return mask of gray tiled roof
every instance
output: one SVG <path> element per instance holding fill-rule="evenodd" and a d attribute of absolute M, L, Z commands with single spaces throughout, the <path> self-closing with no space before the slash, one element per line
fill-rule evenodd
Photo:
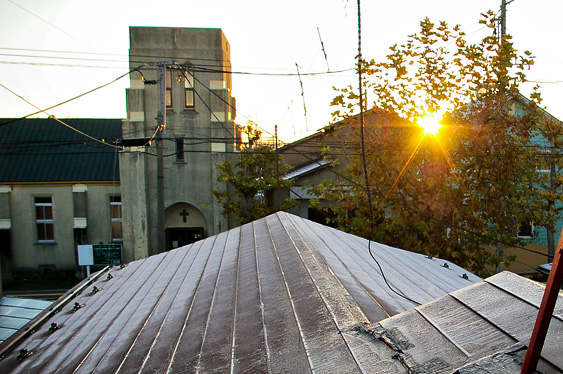
<path fill-rule="evenodd" d="M 416 306 L 389 289 L 368 252 L 367 240 L 281 212 L 181 248 L 130 263 L 123 268 L 114 268 L 92 277 L 85 290 L 74 297 L 69 304 L 53 306 L 59 313 L 50 315 L 33 335 L 26 336 L 21 342 L 8 341 L 0 347 L 0 354 L 11 344 L 12 349 L 0 363 L 0 372 L 24 373 L 43 372 L 107 373 L 213 372 L 285 373 L 290 372 L 344 373 L 377 372 L 372 368 L 386 365 L 395 368 L 397 364 L 386 351 L 379 359 L 371 341 L 358 337 L 357 327 L 364 323 L 373 323 Z M 373 243 L 373 251 L 385 272 L 388 281 L 397 292 L 424 303 L 481 280 L 453 264 L 443 268 L 444 261 Z M 23 349 L 32 354 L 19 362 L 15 357 Z M 46 331 L 55 322 L 59 328 L 51 334 Z M 73 312 L 74 302 L 83 307 Z M 90 292 L 93 286 L 100 290 L 96 293 Z M 470 279 L 461 278 L 465 272 Z"/>
<path fill-rule="evenodd" d="M 119 168 L 117 163 L 118 155 L 115 148 L 101 144 L 63 125 L 52 119 L 0 119 L 0 183 L 35 182 L 49 182 L 110 181 L 119 180 Z M 65 119 L 64 122 L 76 129 L 96 139 L 103 139 L 109 143 L 121 137 L 121 119 Z"/>

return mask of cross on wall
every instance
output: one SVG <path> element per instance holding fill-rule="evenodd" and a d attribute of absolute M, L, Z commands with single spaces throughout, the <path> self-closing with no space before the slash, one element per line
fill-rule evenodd
<path fill-rule="evenodd" d="M 183 222 L 185 223 L 187 222 L 186 218 L 187 218 L 188 215 L 189 217 L 189 212 L 184 209 L 178 214 L 183 217 Z"/>

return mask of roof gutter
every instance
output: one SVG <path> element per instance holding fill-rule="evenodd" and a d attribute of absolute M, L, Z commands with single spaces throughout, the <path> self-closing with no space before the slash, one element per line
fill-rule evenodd
<path fill-rule="evenodd" d="M 40 314 L 8 339 L 1 345 L 2 349 L 0 352 L 0 360 L 4 359 L 10 351 L 28 336 L 34 333 L 40 325 L 60 311 L 62 307 L 88 287 L 101 276 L 111 268 L 109 265 L 104 268 L 92 276 L 89 280 L 78 285 L 69 291 L 55 302 L 45 311 Z"/>

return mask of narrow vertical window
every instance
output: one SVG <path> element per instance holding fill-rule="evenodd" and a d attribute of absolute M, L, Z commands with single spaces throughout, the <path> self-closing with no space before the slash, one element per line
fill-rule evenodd
<path fill-rule="evenodd" d="M 53 208 L 52 201 L 51 197 L 36 197 L 35 200 L 36 220 L 37 230 L 37 239 L 39 243 L 51 243 L 55 241 L 54 235 L 54 231 Z"/>
<path fill-rule="evenodd" d="M 184 146 L 184 139 L 182 138 L 177 138 L 175 139 L 176 145 L 176 161 L 179 162 L 183 162 L 185 161 Z"/>
<path fill-rule="evenodd" d="M 534 235 L 534 228 L 532 224 L 526 222 L 522 222 L 520 226 L 518 232 L 518 237 L 521 238 L 532 238 Z"/>
<path fill-rule="evenodd" d="M 172 94 L 172 74 L 170 70 L 166 70 L 165 75 L 165 98 L 166 108 L 171 108 L 173 107 Z"/>
<path fill-rule="evenodd" d="M 123 242 L 122 215 L 122 204 L 120 196 L 110 196 L 110 206 L 111 228 L 111 238 L 112 242 L 116 242 L 120 243 Z"/>
<path fill-rule="evenodd" d="M 195 107 L 195 97 L 194 82 L 193 73 L 189 71 L 185 73 L 184 82 L 185 101 L 184 102 L 185 109 L 194 109 Z"/>

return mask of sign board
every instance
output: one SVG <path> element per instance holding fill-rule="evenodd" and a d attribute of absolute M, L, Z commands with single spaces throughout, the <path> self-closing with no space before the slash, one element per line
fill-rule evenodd
<path fill-rule="evenodd" d="M 95 265 L 118 265 L 122 264 L 122 251 L 121 244 L 100 244 L 96 245 L 93 245 L 93 260 Z"/>
<path fill-rule="evenodd" d="M 78 245 L 78 264 L 81 266 L 89 266 L 94 265 L 93 249 L 93 245 Z"/>

